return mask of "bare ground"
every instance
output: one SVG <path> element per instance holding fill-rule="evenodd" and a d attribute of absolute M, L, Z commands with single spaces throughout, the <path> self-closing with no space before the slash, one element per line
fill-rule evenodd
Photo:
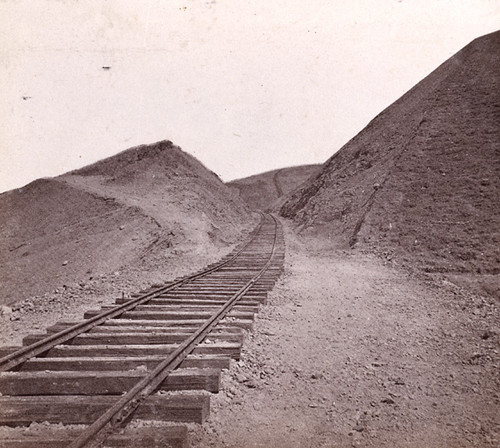
<path fill-rule="evenodd" d="M 239 195 L 252 209 L 269 210 L 277 208 L 284 201 L 288 194 L 312 176 L 316 174 L 320 171 L 321 165 L 305 165 L 278 169 L 255 175 L 246 178 L 230 181 L 226 185 L 237 191 Z"/>
<path fill-rule="evenodd" d="M 86 310 L 98 308 L 103 305 L 114 304 L 116 297 L 127 296 L 142 289 L 155 285 L 159 286 L 176 278 L 196 271 L 220 259 L 232 250 L 237 245 L 228 243 L 224 244 L 210 241 L 199 241 L 195 251 L 190 245 L 181 245 L 175 251 L 161 250 L 151 250 L 134 264 L 121 266 L 118 270 L 91 277 L 82 278 L 79 282 L 69 282 L 56 288 L 52 291 L 44 294 L 30 296 L 10 307 L 0 308 L 0 345 L 7 346 L 20 345 L 24 337 L 31 334 L 44 332 L 45 328 L 61 320 L 81 320 Z M 244 227 L 243 236 L 252 230 L 256 223 L 255 217 Z"/>
<path fill-rule="evenodd" d="M 242 360 L 233 364 L 223 377 L 223 391 L 212 399 L 212 415 L 203 427 L 194 426 L 191 435 L 192 447 L 312 447 L 388 446 L 409 447 L 493 447 L 499 444 L 500 414 L 499 342 L 500 326 L 497 300 L 472 294 L 444 280 L 429 277 L 415 278 L 400 269 L 358 252 L 332 251 L 323 247 L 320 240 L 301 240 L 287 227 L 286 234 L 287 253 L 285 274 L 258 315 L 254 332 L 248 335 Z"/>
<path fill-rule="evenodd" d="M 222 391 L 212 397 L 212 414 L 205 426 L 191 425 L 190 440 L 192 448 L 303 447 L 317 448 L 362 446 L 433 447 L 493 447 L 499 444 L 500 419 L 499 337 L 500 333 L 499 304 L 494 298 L 480 296 L 438 277 L 424 276 L 416 277 L 378 258 L 355 251 L 336 251 L 325 246 L 324 241 L 297 236 L 285 221 L 286 255 L 285 273 L 256 317 L 255 330 L 247 335 L 241 361 L 233 362 L 230 370 L 223 372 Z M 215 250 L 211 245 L 204 254 L 185 254 L 182 262 L 169 263 L 167 259 L 146 260 L 142 267 L 129 267 L 116 274 L 101 277 L 84 286 L 74 285 L 57 292 L 25 300 L 13 314 L 1 316 L 0 334 L 5 344 L 19 343 L 23 336 L 37 331 L 62 318 L 80 318 L 85 310 L 113 300 L 122 291 L 130 291 L 186 273 L 218 258 L 230 250 L 229 246 Z"/>
<path fill-rule="evenodd" d="M 58 289 L 82 283 L 92 286 L 98 278 L 109 277 L 116 280 L 114 273 L 124 271 L 129 266 L 136 266 L 138 270 L 148 272 L 158 268 L 160 272 L 169 272 L 179 259 L 197 255 L 202 262 L 208 257 L 217 256 L 218 248 L 234 243 L 245 226 L 255 226 L 255 220 L 242 200 L 197 160 L 167 140 L 130 149 L 89 166 L 53 179 L 39 179 L 24 187 L 0 195 L 0 305 L 17 307 L 17 303 L 30 296 L 47 294 Z"/>
<path fill-rule="evenodd" d="M 303 231 L 334 240 L 345 247 L 354 247 L 396 260 L 400 264 L 430 273 L 444 273 L 461 277 L 464 284 L 471 275 L 478 290 L 500 298 L 500 125 L 500 31 L 477 39 L 449 59 L 381 113 L 327 161 L 317 176 L 311 178 L 286 197 L 280 211 L 281 215 L 292 219 Z"/>

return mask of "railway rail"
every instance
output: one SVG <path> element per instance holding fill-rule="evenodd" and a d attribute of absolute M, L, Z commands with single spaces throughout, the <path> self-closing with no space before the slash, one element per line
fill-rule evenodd
<path fill-rule="evenodd" d="M 24 426 L 36 422 L 48 422 L 47 430 L 21 437 L 16 434 L 0 439 L 0 448 L 67 448 L 128 446 L 153 448 L 157 446 L 186 447 L 187 429 L 182 423 L 192 422 L 203 423 L 209 414 L 210 394 L 219 391 L 221 369 L 228 368 L 231 359 L 239 359 L 245 330 L 251 329 L 254 316 L 281 273 L 284 255 L 283 235 L 279 222 L 271 215 L 263 214 L 259 225 L 249 236 L 248 240 L 220 261 L 200 271 L 157 288 L 141 291 L 130 298 L 118 298 L 115 305 L 87 311 L 82 322 L 62 321 L 48 328 L 45 334 L 30 335 L 23 340 L 23 348 L 0 348 L 0 426 Z M 153 427 L 139 424 L 143 420 L 162 422 Z M 51 425 L 60 423 L 71 426 Z"/>

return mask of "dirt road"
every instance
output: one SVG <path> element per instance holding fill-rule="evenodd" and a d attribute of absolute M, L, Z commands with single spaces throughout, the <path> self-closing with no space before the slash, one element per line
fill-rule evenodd
<path fill-rule="evenodd" d="M 194 428 L 191 438 L 193 447 L 306 447 L 317 448 L 353 446 L 442 447 L 498 446 L 500 423 L 498 362 L 499 338 L 498 302 L 472 295 L 447 282 L 412 277 L 392 266 L 384 265 L 380 260 L 357 253 L 343 253 L 326 249 L 319 244 L 309 248 L 288 229 L 286 233 L 287 253 L 285 275 L 258 316 L 254 333 L 248 335 L 242 360 L 234 363 L 223 379 L 224 390 L 213 398 L 212 413 L 208 423 L 201 428 Z"/>

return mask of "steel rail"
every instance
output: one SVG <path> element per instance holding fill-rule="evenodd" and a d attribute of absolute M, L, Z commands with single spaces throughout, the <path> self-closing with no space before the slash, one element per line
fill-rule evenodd
<path fill-rule="evenodd" d="M 199 273 L 191 275 L 174 282 L 119 305 L 110 310 L 105 311 L 80 323 L 60 331 L 38 341 L 0 358 L 0 372 L 9 370 L 21 364 L 31 358 L 46 352 L 57 345 L 62 344 L 106 321 L 117 317 L 128 311 L 132 310 L 138 306 L 146 303 L 153 298 L 191 281 L 202 277 L 220 269 L 238 257 L 254 240 L 262 227 L 264 222 L 264 214 L 261 212 L 261 220 L 258 226 L 254 229 L 252 237 L 233 255 L 225 261 L 218 263 L 214 266 Z"/>
<path fill-rule="evenodd" d="M 226 315 L 232 307 L 254 284 L 267 270 L 272 263 L 276 251 L 277 241 L 277 222 L 274 216 L 270 215 L 274 221 L 275 230 L 271 254 L 263 268 L 218 310 L 192 335 L 183 342 L 180 346 L 134 386 L 131 390 L 124 395 L 93 423 L 84 430 L 67 448 L 75 448 L 94 447 L 103 442 L 106 438 L 118 425 L 126 420 L 134 411 L 168 376 L 192 351 Z"/>

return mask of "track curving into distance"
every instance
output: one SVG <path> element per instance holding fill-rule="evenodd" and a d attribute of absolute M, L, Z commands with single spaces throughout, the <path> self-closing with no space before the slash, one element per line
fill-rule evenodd
<path fill-rule="evenodd" d="M 115 434 L 131 419 L 202 423 L 209 413 L 209 392 L 217 392 L 220 384 L 220 369 L 229 367 L 230 358 L 239 359 L 245 329 L 251 329 L 254 315 L 281 273 L 284 255 L 284 247 L 281 226 L 272 215 L 263 214 L 259 225 L 244 244 L 220 261 L 203 270 L 158 288 L 142 292 L 130 300 L 118 299 L 116 305 L 86 312 L 84 322 L 61 322 L 47 329 L 47 334 L 28 336 L 23 342 L 25 346 L 5 355 L 0 361 L 0 425 L 16 426 L 39 422 L 88 425 L 83 429 L 48 431 L 36 439 L 13 437 L 0 441 L 0 446 L 5 448 L 120 446 L 186 446 L 186 427 L 171 424 L 160 429 L 144 427 Z"/>

